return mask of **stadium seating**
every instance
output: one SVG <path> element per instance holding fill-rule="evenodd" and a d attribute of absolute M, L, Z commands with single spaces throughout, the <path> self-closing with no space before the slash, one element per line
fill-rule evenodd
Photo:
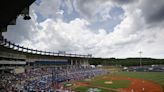
<path fill-rule="evenodd" d="M 62 82 L 74 80 L 79 80 L 92 77 L 94 76 L 106 74 L 106 71 L 99 69 L 87 67 L 89 68 L 87 68 L 75 66 L 60 66 L 56 67 L 52 67 L 46 68 L 48 67 L 40 68 L 33 68 L 35 67 L 26 68 L 25 72 L 23 73 L 18 74 L 6 73 L 1 74 L 0 84 L 4 84 L 0 86 L 0 91 L 5 90 L 4 92 L 14 91 L 18 92 L 22 91 L 23 92 L 55 92 L 53 88 L 52 89 L 52 84 L 59 84 Z"/>

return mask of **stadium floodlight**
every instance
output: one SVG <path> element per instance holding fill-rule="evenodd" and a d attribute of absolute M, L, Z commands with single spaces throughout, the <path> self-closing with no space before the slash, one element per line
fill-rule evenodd
<path fill-rule="evenodd" d="M 139 50 L 140 58 L 140 66 L 142 66 L 141 54 L 144 52 L 140 51 Z"/>
<path fill-rule="evenodd" d="M 28 15 L 25 15 L 23 19 L 26 20 L 30 20 L 32 18 Z"/>
<path fill-rule="evenodd" d="M 24 18 L 22 19 L 26 20 L 30 20 L 31 18 L 29 15 L 29 7 L 26 7 L 21 13 L 23 14 Z"/>

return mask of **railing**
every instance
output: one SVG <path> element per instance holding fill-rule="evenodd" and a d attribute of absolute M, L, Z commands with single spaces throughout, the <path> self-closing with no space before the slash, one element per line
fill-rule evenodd
<path fill-rule="evenodd" d="M 0 39 L 0 45 L 6 47 L 11 48 L 11 49 L 23 52 L 28 53 L 36 54 L 43 55 L 55 56 L 59 56 L 74 57 L 89 58 L 93 57 L 92 56 L 91 54 L 85 55 L 76 54 L 66 53 L 53 52 L 49 52 L 45 51 L 37 50 L 32 49 L 17 45 L 14 43 L 13 43 L 2 37 Z"/>

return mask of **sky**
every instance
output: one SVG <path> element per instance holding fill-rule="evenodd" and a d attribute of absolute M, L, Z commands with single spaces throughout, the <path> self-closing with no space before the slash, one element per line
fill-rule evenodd
<path fill-rule="evenodd" d="M 62 51 L 66 51 L 66 53 L 85 54 L 92 54 L 93 57 L 97 57 L 112 58 L 110 57 L 120 58 L 139 57 L 139 51 L 142 51 L 142 57 L 160 58 L 164 58 L 164 0 L 36 0 L 30 7 L 30 11 L 31 21 L 23 20 L 23 16 L 18 16 L 17 21 L 15 25 L 8 26 L 8 32 L 3 33 L 4 37 L 11 41 L 15 43 L 29 48 L 47 51 L 55 52 Z"/>

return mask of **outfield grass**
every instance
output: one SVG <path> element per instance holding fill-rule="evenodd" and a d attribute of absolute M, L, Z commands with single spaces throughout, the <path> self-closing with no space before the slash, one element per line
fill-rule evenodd
<path fill-rule="evenodd" d="M 111 81 L 114 83 L 112 84 L 107 84 L 103 83 L 109 80 L 99 80 L 103 77 L 101 76 L 97 77 L 93 77 L 95 78 L 91 81 L 87 81 L 91 84 L 90 85 L 103 87 L 110 88 L 124 88 L 128 87 L 128 86 L 130 82 L 131 81 L 125 80 L 115 80 Z M 75 87 L 75 92 L 87 92 L 87 91 L 90 87 L 85 86 L 81 86 L 76 88 Z M 103 89 L 99 89 L 102 91 L 100 92 L 117 92 L 115 91 L 111 91 Z M 78 82 L 87 82 L 85 80 L 81 80 Z"/>
<path fill-rule="evenodd" d="M 82 86 L 80 87 L 75 88 L 75 92 L 88 92 L 88 89 L 91 87 Z M 99 92 L 117 92 L 115 91 L 110 91 L 108 90 L 100 89 L 101 91 Z"/>
<path fill-rule="evenodd" d="M 111 81 L 114 83 L 110 84 L 105 84 L 104 82 L 108 81 L 106 80 L 98 80 L 90 82 L 91 85 L 104 87 L 111 88 L 127 88 L 130 82 L 129 80 L 115 80 Z"/>
<path fill-rule="evenodd" d="M 154 82 L 162 86 L 163 90 L 163 92 L 164 92 L 164 73 L 160 72 L 116 72 L 108 75 L 104 75 L 107 76 L 124 76 L 134 78 L 138 78 L 146 80 L 149 80 Z M 100 77 L 96 77 L 91 81 L 87 81 L 92 85 L 104 87 L 111 88 L 125 88 L 129 86 L 127 85 L 131 82 L 127 80 L 113 80 L 113 82 L 112 80 L 113 84 L 107 84 L 103 83 L 107 80 L 98 80 L 101 79 L 103 76 L 98 76 Z M 75 92 L 87 92 L 87 91 L 89 88 L 90 87 L 82 86 L 80 87 L 75 88 Z M 113 92 L 115 91 L 110 91 L 101 89 L 102 91 L 100 92 Z M 81 82 L 84 82 L 84 80 L 81 80 Z"/>
<path fill-rule="evenodd" d="M 152 81 L 156 83 L 161 85 L 163 89 L 163 92 L 164 92 L 164 73 L 162 72 L 119 72 L 112 74 L 115 76 L 126 76 L 134 78 L 139 78 Z"/>

